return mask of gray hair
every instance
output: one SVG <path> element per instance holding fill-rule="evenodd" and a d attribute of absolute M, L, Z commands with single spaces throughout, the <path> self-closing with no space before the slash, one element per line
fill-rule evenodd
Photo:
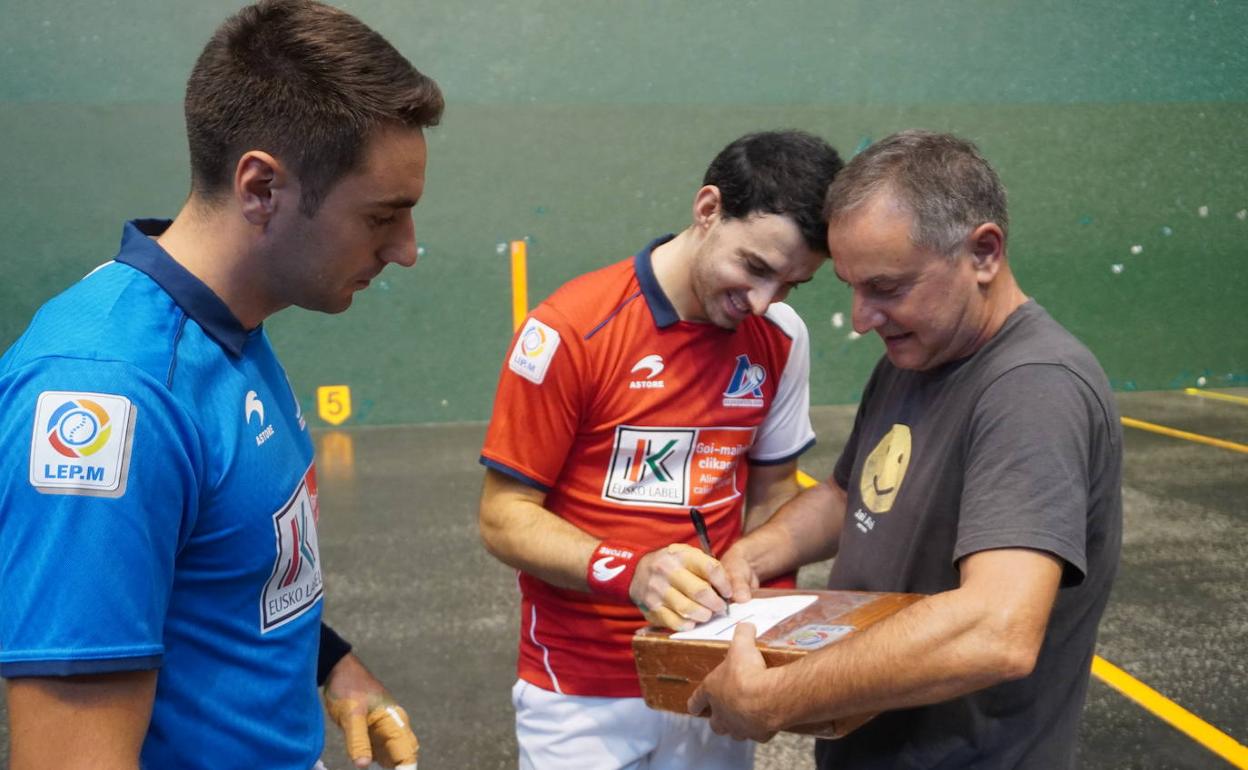
<path fill-rule="evenodd" d="M 906 130 L 880 140 L 855 157 L 835 178 L 825 195 L 824 218 L 830 221 L 838 220 L 873 198 L 876 193 L 886 190 L 914 216 L 911 239 L 918 246 L 931 249 L 948 257 L 956 256 L 969 233 L 981 224 L 993 221 L 1008 237 L 1008 218 L 1005 189 L 998 176 L 973 143 L 951 135 L 919 130 Z"/>

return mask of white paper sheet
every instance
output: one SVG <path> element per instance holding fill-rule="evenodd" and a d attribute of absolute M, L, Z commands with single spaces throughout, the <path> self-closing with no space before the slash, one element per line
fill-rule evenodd
<path fill-rule="evenodd" d="M 759 636 L 790 616 L 800 611 L 815 601 L 817 597 L 813 595 L 787 595 L 777 597 L 755 598 L 748 602 L 737 604 L 730 604 L 727 615 L 714 618 L 690 630 L 674 633 L 671 638 L 682 640 L 698 640 L 731 641 L 737 624 L 745 621 L 754 625 Z"/>

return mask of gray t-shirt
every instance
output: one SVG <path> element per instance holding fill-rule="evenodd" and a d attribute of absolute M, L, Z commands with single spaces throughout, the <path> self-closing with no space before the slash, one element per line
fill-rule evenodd
<path fill-rule="evenodd" d="M 1093 355 L 1032 300 L 1014 311 L 997 334 L 973 356 L 924 372 L 899 370 L 882 358 L 867 384 L 850 438 L 833 476 L 848 493 L 847 515 L 829 583 L 831 589 L 936 593 L 959 587 L 959 559 L 982 550 L 1019 547 L 1051 552 L 1064 562 L 1063 578 L 1035 670 L 1030 676 L 936 705 L 885 713 L 843 740 L 819 742 L 816 752 L 819 768 L 1030 768 L 1049 770 L 1073 766 L 1077 728 L 1085 696 L 1097 629 L 1117 567 L 1121 540 L 1121 426 L 1107 379 Z"/>

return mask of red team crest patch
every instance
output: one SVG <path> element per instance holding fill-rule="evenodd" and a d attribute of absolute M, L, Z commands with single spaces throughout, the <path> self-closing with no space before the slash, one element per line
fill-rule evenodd
<path fill-rule="evenodd" d="M 618 426 L 602 493 L 603 500 L 630 505 L 687 507 L 692 506 L 711 506 L 733 500 L 741 494 L 736 483 L 736 472 L 742 457 L 753 444 L 755 428 L 649 428 Z"/>

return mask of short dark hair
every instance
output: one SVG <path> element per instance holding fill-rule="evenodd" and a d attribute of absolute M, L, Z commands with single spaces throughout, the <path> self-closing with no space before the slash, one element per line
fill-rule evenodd
<path fill-rule="evenodd" d="M 230 182 L 239 155 L 254 148 L 268 152 L 289 164 L 301 183 L 300 211 L 311 217 L 333 184 L 359 164 L 365 144 L 380 127 L 395 126 L 417 129 L 437 125 L 444 108 L 443 97 L 436 83 L 413 67 L 386 39 L 350 14 L 314 0 L 263 0 L 238 11 L 218 28 L 198 58 L 186 86 L 185 113 L 190 150 L 193 192 L 209 200 L 219 198 Z"/>
<path fill-rule="evenodd" d="M 774 214 L 787 216 L 795 222 L 808 246 L 816 252 L 827 254 L 826 223 L 822 211 L 826 188 L 844 165 L 837 151 L 821 138 L 795 129 L 752 133 L 735 140 L 718 154 L 707 169 L 702 184 L 715 186 L 720 190 L 723 214 L 726 218 L 743 219 L 753 214 Z"/>
<path fill-rule="evenodd" d="M 913 216 L 911 239 L 916 245 L 934 250 L 948 257 L 955 257 L 970 231 L 987 222 L 995 222 L 1008 237 L 1008 219 L 1006 191 L 997 174 L 972 142 L 951 135 L 919 130 L 908 130 L 888 136 L 872 145 L 853 159 L 828 189 L 824 213 L 829 221 L 834 221 L 853 211 L 885 189 Z"/>

